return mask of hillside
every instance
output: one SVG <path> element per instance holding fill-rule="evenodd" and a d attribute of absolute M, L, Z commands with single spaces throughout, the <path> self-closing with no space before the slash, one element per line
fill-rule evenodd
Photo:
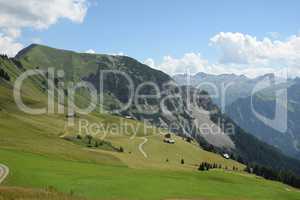
<path fill-rule="evenodd" d="M 14 199 L 18 200 L 25 199 L 34 199 L 53 200 L 86 200 L 83 198 L 78 198 L 71 195 L 66 195 L 53 190 L 52 188 L 44 189 L 45 190 L 37 189 L 32 189 L 16 187 L 1 187 L 0 190 L 0 198 L 1 200 Z"/>
<path fill-rule="evenodd" d="M 225 109 L 228 115 L 245 130 L 265 142 L 278 148 L 287 155 L 299 159 L 300 154 L 299 147 L 300 137 L 299 132 L 300 128 L 299 125 L 300 105 L 300 96 L 298 91 L 300 84 L 299 79 L 295 79 L 289 84 L 284 86 L 287 90 L 288 105 L 287 110 L 287 125 L 288 129 L 283 133 L 280 132 L 267 125 L 257 118 L 254 114 L 251 109 L 251 98 L 249 97 L 240 99 L 235 102 L 230 106 Z M 265 91 L 258 94 L 253 98 L 254 109 L 260 114 L 267 117 L 273 119 L 275 112 L 275 93 L 280 88 L 267 88 Z"/>
<path fill-rule="evenodd" d="M 46 49 L 50 52 L 43 53 L 44 56 L 63 54 L 59 50 L 35 45 L 20 54 L 16 60 L 0 58 L 1 67 L 10 77 L 10 81 L 0 78 L 0 162 L 10 167 L 11 173 L 4 183 L 7 186 L 15 186 L 29 188 L 50 188 L 77 196 L 100 199 L 141 199 L 150 200 L 187 198 L 228 199 L 299 199 L 299 191 L 277 182 L 268 181 L 243 172 L 245 166 L 235 161 L 225 159 L 220 155 L 203 150 L 195 141 L 188 142 L 182 138 L 172 134 L 175 144 L 168 144 L 163 142 L 165 129 L 159 129 L 160 134 L 157 134 L 154 121 L 144 124 L 141 120 L 127 119 L 121 113 L 118 117 L 107 112 L 103 113 L 94 112 L 89 115 L 76 115 L 74 128 L 66 126 L 67 119 L 66 114 L 28 115 L 18 110 L 12 96 L 13 82 L 17 76 L 27 69 L 41 67 L 40 64 L 31 64 L 42 55 L 39 49 Z M 22 88 L 22 94 L 26 103 L 35 108 L 45 105 L 47 99 L 43 83 L 40 77 L 31 77 Z M 121 122 L 125 121 L 128 127 L 138 127 L 138 129 L 131 129 L 125 134 L 121 130 L 114 134 L 106 130 L 92 136 L 91 144 L 87 143 L 85 139 L 91 133 L 79 132 L 78 126 L 79 120 L 87 120 L 91 123 L 99 123 L 109 127 L 118 124 L 123 126 Z M 196 170 L 201 162 L 217 163 L 222 168 L 205 172 Z M 142 67 L 154 74 L 159 72 L 135 62 L 138 66 L 130 68 L 128 64 L 121 68 L 127 70 L 138 70 Z M 147 80 L 159 81 L 170 80 L 166 74 L 158 74 L 161 78 L 147 76 Z M 211 107 L 211 101 L 200 99 L 200 103 L 208 111 Z M 109 94 L 111 98 L 118 99 L 117 95 L 119 91 L 108 88 L 114 95 Z M 2 194 L 0 192 L 0 199 L 9 196 L 13 188 Z M 76 79 L 84 79 L 90 76 L 87 72 L 84 76 L 76 75 Z M 33 59 L 30 55 L 33 50 L 40 55 Z M 77 59 L 80 54 L 66 52 Z M 134 118 L 138 118 L 133 109 L 129 112 Z M 113 57 L 117 60 L 132 59 L 121 57 Z M 60 61 L 55 61 L 58 66 L 66 66 Z M 139 74 L 134 80 L 143 81 Z M 182 119 L 186 115 L 182 113 L 177 119 Z M 69 70 L 77 65 L 69 65 Z M 233 166 L 239 170 L 232 171 Z M 99 55 L 90 55 L 86 56 L 96 57 Z M 145 134 L 145 128 L 150 131 Z M 69 64 L 74 62 L 67 59 Z M 184 164 L 180 163 L 184 158 Z M 20 57 L 21 63 L 17 62 Z M 122 147 L 123 151 L 118 151 Z"/>
<path fill-rule="evenodd" d="M 262 150 L 259 157 L 263 157 L 268 160 L 262 162 L 262 159 L 249 160 L 243 149 L 235 149 L 235 142 L 239 147 L 239 141 L 243 141 L 243 135 L 237 134 L 234 140 L 226 134 L 215 134 L 219 129 L 222 124 L 213 125 L 219 120 L 211 121 L 209 113 L 219 109 L 212 103 L 211 99 L 201 95 L 201 91 L 207 88 L 191 89 L 196 96 L 195 102 L 189 102 L 186 96 L 188 89 L 184 87 L 174 85 L 171 78 L 167 75 L 159 71 L 153 69 L 131 58 L 123 56 L 115 56 L 92 54 L 85 54 L 62 50 L 39 45 L 31 45 L 19 53 L 16 57 L 25 68 L 33 68 L 46 69 L 49 67 L 53 67 L 64 70 L 66 77 L 64 81 L 66 86 L 68 81 L 83 80 L 90 82 L 100 92 L 99 87 L 101 71 L 106 69 L 113 70 L 115 69 L 128 74 L 133 81 L 135 92 L 140 83 L 149 82 L 155 83 L 161 91 L 161 96 L 156 99 L 140 99 L 139 103 L 143 110 L 138 110 L 135 102 L 125 111 L 115 114 L 123 116 L 131 116 L 132 119 L 145 120 L 156 127 L 169 128 L 176 134 L 186 137 L 193 137 L 208 150 L 214 145 L 216 151 L 222 154 L 227 153 L 235 154 L 239 153 L 245 162 L 255 162 L 264 165 L 271 159 L 270 166 L 274 165 L 273 161 L 282 156 L 276 149 L 270 158 L 269 149 L 273 148 L 249 136 L 248 143 L 252 146 L 261 146 Z M 128 101 L 130 97 L 128 90 L 131 84 L 122 77 L 110 75 L 103 80 L 105 97 L 103 104 L 104 108 L 110 113 L 116 108 L 118 108 Z M 197 75 L 208 81 L 212 81 L 219 83 L 234 81 L 243 82 L 252 88 L 252 85 L 264 77 L 259 77 L 254 80 L 241 76 L 225 75 L 217 77 L 208 75 L 202 73 Z M 203 134 L 201 128 L 201 124 L 210 124 L 210 126 L 214 126 L 213 131 L 208 134 Z M 151 87 L 143 87 L 140 93 L 144 95 L 153 95 L 156 91 Z M 86 93 L 82 92 L 79 96 L 78 104 L 83 104 L 88 99 Z M 298 174 L 300 166 L 292 164 L 295 172 Z M 158 112 L 149 115 L 147 111 L 155 110 L 158 106 Z M 279 168 L 285 168 L 290 165 L 281 163 Z M 161 101 L 164 100 L 165 110 L 161 109 Z M 195 109 L 187 106 L 191 104 L 196 108 L 200 108 L 199 112 Z M 241 86 L 244 84 L 234 84 L 242 87 L 244 92 L 247 87 Z M 177 128 L 172 128 L 175 123 Z M 166 98 L 171 95 L 173 98 Z M 235 89 L 232 91 L 241 91 Z M 201 109 L 208 112 L 202 112 Z M 220 115 L 218 119 L 223 118 Z M 133 98 L 137 97 L 134 94 Z"/>
<path fill-rule="evenodd" d="M 153 69 L 129 57 L 123 56 L 117 56 L 94 54 L 78 53 L 70 51 L 52 48 L 45 46 L 33 44 L 21 51 L 16 57 L 25 67 L 42 69 L 55 68 L 55 70 L 63 70 L 65 73 L 64 82 L 72 81 L 77 82 L 81 80 L 84 80 L 92 83 L 96 89 L 100 92 L 100 83 L 101 72 L 105 70 L 117 70 L 126 73 L 132 80 L 133 85 L 135 89 L 140 84 L 144 82 L 155 82 L 160 88 L 165 83 L 171 80 L 170 77 L 162 72 Z M 110 73 L 107 75 L 103 75 L 103 90 L 110 100 L 117 97 L 117 102 L 112 106 L 118 106 L 118 102 L 125 103 L 128 101 L 129 95 L 128 87 L 129 83 L 125 76 L 116 74 Z M 111 107 L 108 104 L 107 110 Z"/>
<path fill-rule="evenodd" d="M 213 75 L 204 73 L 202 72 L 190 77 L 190 84 L 195 86 L 204 84 L 204 87 L 210 94 L 215 95 L 213 89 L 209 84 L 216 86 L 220 93 L 221 92 L 222 84 L 231 85 L 226 91 L 225 102 L 226 106 L 224 112 L 238 124 L 243 129 L 249 134 L 253 135 L 261 141 L 273 146 L 286 155 L 299 159 L 299 138 L 298 134 L 299 130 L 297 117 L 299 114 L 299 105 L 300 99 L 297 90 L 299 87 L 299 79 L 289 79 L 284 83 L 274 85 L 255 95 L 253 99 L 254 107 L 255 111 L 262 115 L 271 119 L 275 113 L 275 92 L 283 88 L 287 88 L 288 98 L 288 123 L 287 125 L 288 129 L 284 134 L 268 126 L 256 117 L 251 107 L 251 94 L 252 90 L 257 84 L 261 84 L 267 80 L 273 80 L 274 76 L 273 74 L 268 74 L 252 79 L 243 76 L 239 76 L 232 74 Z M 179 84 L 185 84 L 188 76 L 180 74 L 173 77 Z M 221 100 L 220 96 L 217 98 L 213 98 L 214 102 L 220 106 Z M 280 79 L 278 76 L 276 79 Z"/>

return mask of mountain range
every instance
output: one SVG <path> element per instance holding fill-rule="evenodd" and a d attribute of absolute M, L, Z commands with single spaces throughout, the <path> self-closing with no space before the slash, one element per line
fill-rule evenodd
<path fill-rule="evenodd" d="M 206 90 L 209 94 L 213 96 L 213 99 L 216 104 L 220 106 L 225 106 L 229 105 L 238 99 L 250 96 L 253 88 L 261 81 L 265 79 L 274 77 L 274 74 L 267 74 L 253 78 L 249 78 L 245 75 L 227 74 L 214 75 L 212 74 L 207 74 L 203 72 L 200 72 L 194 75 L 180 74 L 175 75 L 172 77 L 178 84 L 183 85 L 191 85 Z"/>
<path fill-rule="evenodd" d="M 286 154 L 299 160 L 300 152 L 300 137 L 299 132 L 300 128 L 299 124 L 300 108 L 300 95 L 299 91 L 300 85 L 300 81 L 298 77 L 282 87 L 274 88 L 268 88 L 267 91 L 260 92 L 252 98 L 253 108 L 251 106 L 251 97 L 242 98 L 237 100 L 226 108 L 226 113 L 247 132 L 251 133 L 261 140 L 276 147 Z M 255 111 L 257 113 L 270 119 L 274 119 L 275 117 L 279 117 L 286 125 L 286 130 L 278 130 L 271 125 L 265 122 L 255 115 Z M 286 105 L 281 105 L 275 97 L 275 93 L 278 89 L 282 90 L 283 89 L 287 91 L 287 100 Z M 276 113 L 276 103 L 286 111 L 287 118 L 285 122 L 284 122 L 285 118 L 280 112 Z"/>
<path fill-rule="evenodd" d="M 175 193 L 169 188 L 176 189 L 176 196 L 189 197 L 209 197 L 213 193 L 219 199 L 225 196 L 232 198 L 240 197 L 250 199 L 257 199 L 272 198 L 280 193 L 279 198 L 287 196 L 286 186 L 263 180 L 244 172 L 247 166 L 254 170 L 261 169 L 265 178 L 276 180 L 273 174 L 279 174 L 282 182 L 294 185 L 298 184 L 295 174 L 300 176 L 300 161 L 283 154 L 280 149 L 258 137 L 252 132 L 243 128 L 243 122 L 239 123 L 234 116 L 223 113 L 210 91 L 206 88 L 177 84 L 173 78 L 130 57 L 81 53 L 34 44 L 19 52 L 15 58 L 9 58 L 4 55 L 0 55 L 0 137 L 0 156 L 4 164 L 11 168 L 12 178 L 7 180 L 9 184 L 37 188 L 48 186 L 52 192 L 56 188 L 65 192 L 93 198 L 114 199 L 118 198 L 137 199 L 167 199 L 173 197 Z M 43 73 L 29 77 L 21 87 L 21 96 L 25 104 L 33 108 L 42 108 L 49 103 L 48 91 L 52 85 L 47 79 L 52 76 L 50 68 L 54 70 L 54 107 L 64 106 L 63 113 L 48 113 L 40 115 L 24 114 L 15 104 L 13 91 L 17 78 L 29 70 L 36 70 Z M 88 90 L 78 88 L 75 95 L 68 90 L 71 84 L 81 81 L 91 84 L 97 92 L 97 104 L 94 111 L 86 115 L 76 111 L 70 114 L 67 109 L 69 104 L 68 100 L 59 98 L 58 93 L 63 93 L 66 98 L 73 95 L 77 108 L 84 108 L 88 106 L 92 98 Z M 258 80 L 251 80 L 243 76 L 237 76 L 235 82 L 243 82 L 250 90 Z M 218 169 L 200 175 L 195 173 L 202 161 L 202 166 L 213 166 Z M 218 78 L 203 74 L 201 76 L 219 83 L 223 80 L 232 80 L 234 75 L 225 75 Z M 90 122 L 92 127 L 81 130 L 81 119 Z M 228 189 L 229 193 L 222 191 L 215 193 L 214 184 Z M 290 199 L 297 199 L 298 193 L 289 188 Z M 264 190 L 267 185 L 272 192 L 264 192 L 257 198 L 256 191 Z M 125 110 L 118 110 L 133 98 L 138 100 L 132 102 Z M 116 126 L 120 128 L 112 135 L 107 127 Z M 104 70 L 112 71 L 117 70 L 120 74 L 112 72 L 100 79 Z M 248 185 L 254 181 L 257 189 L 250 191 Z M 166 137 L 174 138 L 175 144 L 165 142 Z M 139 194 L 128 189 L 138 186 Z M 235 193 L 230 192 L 238 186 L 241 192 Z M 70 119 L 74 120 L 74 127 L 67 124 Z M 130 87 L 134 88 L 135 93 L 130 97 Z M 149 192 L 150 187 L 160 192 Z M 123 73 L 127 74 L 133 82 L 129 81 Z M 239 100 L 232 100 L 231 106 Z M 157 90 L 161 90 L 160 95 L 156 95 Z M 92 130 L 96 130 L 97 134 L 91 134 Z M 106 188 L 99 193 L 99 188 Z M 146 99 L 145 95 L 152 96 Z M 157 87 L 148 83 L 154 83 Z"/>
<path fill-rule="evenodd" d="M 221 125 L 216 121 L 225 118 L 219 109 L 212 101 L 210 97 L 201 95 L 200 93 L 208 88 L 191 88 L 190 91 L 196 90 L 197 99 L 191 101 L 186 98 L 187 91 L 187 87 L 179 86 L 180 92 L 173 88 L 173 79 L 165 73 L 153 69 L 129 57 L 123 56 L 115 56 L 91 54 L 82 54 L 70 51 L 56 49 L 38 45 L 32 45 L 19 53 L 15 59 L 19 61 L 24 68 L 32 68 L 46 69 L 53 66 L 57 69 L 63 69 L 66 73 L 65 81 L 85 80 L 91 83 L 100 93 L 99 82 L 100 71 L 107 69 L 115 69 L 127 73 L 132 79 L 136 90 L 137 86 L 144 82 L 153 82 L 163 91 L 161 98 L 154 100 L 144 99 L 140 99 L 139 104 L 143 109 L 149 111 L 158 108 L 158 113 L 152 114 L 141 112 L 137 109 L 135 102 L 126 110 L 120 113 L 114 113 L 118 115 L 129 116 L 135 119 L 140 120 L 145 120 L 158 127 L 171 127 L 175 123 L 177 128 L 171 128 L 173 132 L 184 137 L 193 137 L 203 146 L 212 148 L 219 153 L 230 153 L 234 157 L 240 157 L 246 162 L 251 162 L 267 164 L 278 169 L 287 165 L 289 158 L 285 157 L 277 150 L 257 140 L 241 129 L 239 123 L 235 124 L 232 120 L 225 120 L 227 123 L 232 122 L 236 128 L 236 133 L 233 135 L 228 134 L 222 129 L 220 133 Z M 110 75 L 103 80 L 105 84 L 104 89 L 105 96 L 104 107 L 109 112 L 127 102 L 129 98 L 128 83 L 122 76 Z M 226 75 L 214 76 L 201 73 L 195 76 L 197 78 L 201 77 L 206 81 L 212 81 L 217 84 L 220 83 L 234 81 L 234 88 L 228 96 L 233 96 L 231 101 L 240 96 L 250 95 L 251 89 L 257 82 L 270 74 L 252 80 L 244 76 Z M 145 87 L 140 93 L 144 95 L 153 95 L 155 92 L 152 87 Z M 200 124 L 207 124 L 213 127 L 208 133 L 204 134 Z M 160 108 L 159 103 L 170 94 L 173 98 L 167 98 L 164 104 L 167 108 L 167 112 Z M 289 167 L 300 174 L 300 165 L 292 165 Z M 79 102 L 83 103 L 87 93 L 83 93 L 78 96 Z M 246 147 L 240 144 L 245 136 L 250 146 Z M 211 112 L 218 113 L 217 119 L 212 120 Z M 256 153 L 254 146 L 260 146 L 261 151 Z M 179 98 L 173 97 L 179 94 Z M 196 108 L 200 108 L 199 113 Z"/>
<path fill-rule="evenodd" d="M 299 85 L 299 78 L 288 79 L 283 82 L 280 78 L 274 76 L 274 74 L 267 74 L 254 78 L 249 78 L 245 76 L 232 74 L 212 75 L 201 72 L 189 77 L 185 74 L 181 74 L 173 76 L 174 80 L 183 85 L 187 83 L 187 80 L 190 80 L 190 85 L 199 86 L 207 91 L 212 95 L 216 94 L 215 90 L 221 94 L 223 89 L 225 95 L 219 95 L 213 99 L 218 106 L 222 107 L 222 111 L 228 115 L 232 119 L 242 128 L 259 139 L 279 149 L 287 155 L 299 159 L 300 154 L 299 149 L 299 130 L 298 123 L 300 96 L 298 91 Z M 255 114 L 256 111 L 267 118 L 273 119 L 275 114 L 276 106 L 276 100 L 275 96 L 277 91 L 283 89 L 287 90 L 287 130 L 283 132 L 283 133 L 271 127 L 258 118 Z M 275 80 L 279 78 L 279 82 L 271 85 L 265 88 L 261 91 L 253 91 L 256 87 L 270 80 Z M 222 105 L 223 98 L 225 100 Z M 229 84 L 228 88 L 225 87 Z"/>

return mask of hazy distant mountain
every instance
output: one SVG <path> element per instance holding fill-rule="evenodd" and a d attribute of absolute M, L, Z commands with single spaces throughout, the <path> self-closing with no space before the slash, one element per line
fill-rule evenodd
<path fill-rule="evenodd" d="M 189 77 L 189 82 L 186 74 L 179 74 L 172 77 L 178 84 L 183 85 L 191 85 L 207 91 L 210 95 L 217 95 L 217 97 L 212 99 L 217 105 L 221 106 L 222 101 L 224 101 L 225 105 L 228 105 L 235 101 L 239 98 L 243 98 L 251 95 L 251 92 L 254 86 L 261 80 L 268 76 L 273 76 L 273 74 L 268 74 L 252 79 L 247 77 L 243 75 L 227 74 L 216 75 L 208 74 L 201 72 L 196 74 Z"/>
<path fill-rule="evenodd" d="M 251 108 L 251 97 L 239 99 L 226 108 L 226 113 L 237 123 L 245 130 L 250 133 L 254 135 L 261 140 L 278 148 L 282 150 L 286 154 L 294 157 L 300 159 L 300 90 L 300 79 L 296 77 L 296 79 L 280 87 L 287 88 L 288 102 L 287 131 L 283 133 L 272 128 L 267 125 L 260 120 L 256 116 Z M 271 119 L 275 116 L 275 93 L 279 86 L 270 88 L 260 93 L 253 98 L 253 104 L 255 111 L 262 115 Z"/>
<path fill-rule="evenodd" d="M 225 113 L 247 132 L 252 134 L 262 141 L 263 141 L 278 148 L 287 155 L 292 156 L 299 159 L 300 157 L 300 94 L 299 90 L 300 86 L 300 78 L 290 79 L 284 83 L 275 85 L 266 89 L 265 89 L 254 96 L 253 101 L 255 111 L 270 119 L 274 116 L 275 110 L 275 92 L 281 88 L 286 88 L 288 92 L 288 121 L 287 125 L 288 129 L 284 134 L 270 127 L 258 119 L 251 108 L 251 96 L 254 88 L 265 80 L 274 78 L 274 74 L 268 74 L 252 79 L 242 75 L 240 76 L 234 74 L 212 75 L 201 72 L 193 76 L 189 77 L 190 81 L 189 80 L 190 85 L 197 86 L 207 91 L 213 96 L 215 93 L 211 85 L 214 85 L 221 94 L 222 85 L 230 85 L 225 92 Z M 179 84 L 184 85 L 188 84 L 187 80 L 187 75 L 183 74 L 180 75 L 176 75 L 172 78 Z M 219 94 L 219 98 L 213 98 L 214 102 L 220 106 L 222 99 Z"/>

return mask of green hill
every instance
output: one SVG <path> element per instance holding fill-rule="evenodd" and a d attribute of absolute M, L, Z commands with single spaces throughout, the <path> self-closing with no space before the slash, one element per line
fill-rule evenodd
<path fill-rule="evenodd" d="M 35 50 L 37 57 L 33 60 L 52 53 L 47 51 L 47 47 L 34 46 L 19 54 L 22 64 L 18 65 L 13 59 L 0 58 L 0 65 L 10 77 L 10 82 L 0 77 L 0 163 L 7 165 L 10 169 L 9 177 L 4 182 L 5 188 L 0 190 L 0 199 L 11 198 L 12 192 L 16 190 L 10 187 L 45 189 L 46 188 L 72 195 L 95 199 L 143 199 L 147 200 L 172 199 L 248 199 L 292 199 L 299 199 L 300 195 L 299 191 L 295 189 L 277 182 L 268 181 L 243 172 L 245 166 L 232 160 L 228 160 L 219 155 L 203 150 L 194 141 L 190 143 L 172 134 L 175 144 L 168 144 L 163 142 L 165 130 L 158 129 L 162 134 L 156 134 L 156 128 L 149 124 L 145 124 L 139 121 L 105 113 L 93 113 L 87 116 L 78 114 L 75 118 L 75 127 L 68 127 L 66 123 L 68 119 L 65 114 L 28 115 L 22 112 L 16 107 L 12 94 L 13 82 L 17 76 L 27 69 L 41 67 L 37 62 L 35 66 L 29 62 L 31 58 L 21 57 Z M 138 129 L 131 129 L 125 134 L 121 131 L 111 135 L 107 130 L 93 136 L 91 143 L 87 142 L 87 132 L 78 132 L 79 120 L 87 119 L 91 123 L 96 123 L 108 126 L 115 124 L 122 125 L 121 121 L 125 121 L 129 127 L 138 127 Z M 40 77 L 33 77 L 22 87 L 22 94 L 26 104 L 37 108 L 45 105 L 47 100 Z M 20 196 L 14 199 L 40 199 L 44 196 L 35 190 L 27 189 L 21 189 Z M 223 168 L 200 173 L 197 169 L 200 163 L 205 162 L 220 164 Z M 65 61 L 64 59 L 56 63 L 51 60 L 60 55 L 54 55 L 45 67 Z M 65 199 L 73 197 L 58 197 L 54 195 L 53 199 Z M 154 73 L 160 72 L 156 71 L 144 66 L 148 70 Z M 233 165 L 239 171 L 232 171 Z M 85 56 L 98 56 L 96 55 L 81 54 Z M 164 81 L 163 76 L 169 77 L 161 73 L 160 75 Z M 145 127 L 148 131 L 146 136 L 144 131 Z M 116 60 L 124 58 L 116 56 Z M 79 61 L 75 57 L 73 63 Z M 69 61 L 62 66 L 66 67 Z M 117 151 L 122 147 L 123 151 Z M 180 163 L 184 158 L 184 164 Z M 40 52 L 40 48 L 45 49 Z"/>
<path fill-rule="evenodd" d="M 140 112 L 134 102 L 126 111 L 120 114 L 126 116 L 128 115 L 135 119 L 142 120 L 146 120 L 153 125 L 160 127 L 171 126 L 175 123 L 179 127 L 173 130 L 176 134 L 193 136 L 205 149 L 209 150 L 214 149 L 215 152 L 223 153 L 225 152 L 234 155 L 236 159 L 240 156 L 245 163 L 256 163 L 265 166 L 271 167 L 276 166 L 276 170 L 280 169 L 291 170 L 295 173 L 300 174 L 300 162 L 283 156 L 281 152 L 269 145 L 259 141 L 255 138 L 250 136 L 236 125 L 235 126 L 239 134 L 235 134 L 234 137 L 224 137 L 221 135 L 211 138 L 204 136 L 200 130 L 194 128 L 196 121 L 204 122 L 202 120 L 212 116 L 204 115 L 193 115 L 193 109 L 187 108 L 186 104 L 189 103 L 185 98 L 186 88 L 182 87 L 175 88 L 182 91 L 179 95 L 183 96 L 183 104 L 180 99 L 174 98 L 168 99 L 165 103 L 166 107 L 174 113 L 171 117 L 165 112 L 160 109 L 157 113 L 151 115 Z M 75 81 L 84 80 L 89 82 L 97 88 L 100 94 L 100 81 L 99 79 L 101 71 L 106 69 L 111 70 L 116 69 L 126 73 L 132 78 L 135 90 L 140 83 L 149 82 L 156 83 L 161 90 L 166 88 L 165 84 L 173 80 L 169 76 L 159 71 L 153 69 L 131 58 L 124 56 L 115 56 L 79 53 L 49 47 L 40 45 L 31 45 L 19 53 L 16 57 L 15 62 L 17 61 L 26 69 L 30 68 L 47 69 L 50 67 L 57 69 L 63 69 L 65 72 L 65 77 L 62 81 L 67 85 L 69 81 Z M 127 102 L 129 98 L 129 93 L 128 88 L 130 85 L 124 78 L 110 74 L 104 80 L 104 101 L 101 106 L 109 112 Z M 143 110 L 150 110 L 157 105 L 169 94 L 176 94 L 175 90 L 170 89 L 162 92 L 160 99 L 151 101 L 143 99 L 139 102 L 142 106 Z M 218 109 L 212 102 L 211 98 L 205 99 L 200 96 L 198 100 L 198 106 L 210 111 L 214 109 Z M 86 105 L 89 95 L 84 91 L 79 91 L 75 97 L 77 105 Z M 144 87 L 140 94 L 153 94 L 153 88 Z M 44 89 L 48 87 L 40 80 L 35 80 L 34 84 Z M 218 115 L 214 122 L 217 124 L 218 119 L 225 118 L 221 115 Z M 247 138 L 247 146 L 244 145 L 244 138 Z M 259 153 L 254 150 L 259 145 Z M 228 123 L 232 123 L 231 119 Z"/>

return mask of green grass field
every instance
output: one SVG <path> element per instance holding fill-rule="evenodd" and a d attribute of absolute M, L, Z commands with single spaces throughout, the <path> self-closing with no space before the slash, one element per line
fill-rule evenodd
<path fill-rule="evenodd" d="M 80 198 L 75 196 L 71 194 L 64 194 L 60 192 L 54 191 L 56 190 L 52 188 L 42 189 L 34 189 L 15 187 L 2 187 L 4 186 L 0 187 L 0 200 L 5 200 L 12 199 L 16 200 L 33 199 L 38 200 L 36 199 L 49 200 L 85 200 L 85 198 Z"/>
<path fill-rule="evenodd" d="M 244 166 L 232 160 L 226 160 L 220 156 L 200 149 L 195 143 L 191 144 L 175 136 L 176 144 L 172 145 L 163 143 L 163 136 L 150 131 L 146 136 L 143 131 L 144 127 L 139 121 L 127 120 L 128 124 L 138 126 L 136 137 L 130 139 L 133 133 L 116 135 L 109 135 L 104 139 L 116 146 L 121 146 L 125 149 L 123 153 L 92 148 L 88 148 L 63 139 L 62 136 L 78 134 L 77 126 L 70 128 L 66 127 L 66 119 L 64 115 L 51 115 L 33 116 L 22 113 L 17 110 L 12 99 L 10 89 L 0 86 L 0 163 L 7 165 L 10 169 L 9 177 L 4 182 L 4 186 L 14 186 L 26 188 L 54 188 L 58 191 L 92 199 L 107 200 L 123 199 L 128 200 L 194 199 L 239 200 L 269 200 L 295 200 L 300 199 L 299 191 L 277 182 L 268 181 L 242 172 L 236 172 L 221 170 L 212 170 L 208 172 L 199 172 L 196 167 L 203 161 L 221 164 L 230 168 L 236 165 L 241 171 Z M 80 116 L 76 120 L 77 125 L 79 119 L 86 119 L 90 122 L 100 122 L 107 125 L 112 124 L 124 119 L 106 114 L 94 114 L 87 116 Z M 30 102 L 32 106 L 43 106 L 43 101 L 33 101 L 32 99 L 43 99 L 43 95 L 36 98 L 33 93 L 26 95 L 26 101 Z M 144 150 L 148 155 L 147 159 L 139 150 L 139 145 L 143 140 L 145 136 L 149 141 L 142 146 Z M 0 189 L 0 199 L 8 194 Z M 184 157 L 185 165 L 179 164 Z"/>
<path fill-rule="evenodd" d="M 11 174 L 6 183 L 8 185 L 38 188 L 46 188 L 51 186 L 65 193 L 73 193 L 80 196 L 102 199 L 143 199 L 148 200 L 176 198 L 194 198 L 231 199 L 270 199 L 274 200 L 291 199 L 299 199 L 299 192 L 282 184 L 265 180 L 244 174 L 219 171 L 201 172 L 193 171 L 195 172 L 142 169 L 133 169 L 123 166 L 113 166 L 96 164 L 77 161 L 69 161 L 52 157 L 39 155 L 17 151 L 7 150 L 0 150 L 1 161 L 11 167 Z"/>

